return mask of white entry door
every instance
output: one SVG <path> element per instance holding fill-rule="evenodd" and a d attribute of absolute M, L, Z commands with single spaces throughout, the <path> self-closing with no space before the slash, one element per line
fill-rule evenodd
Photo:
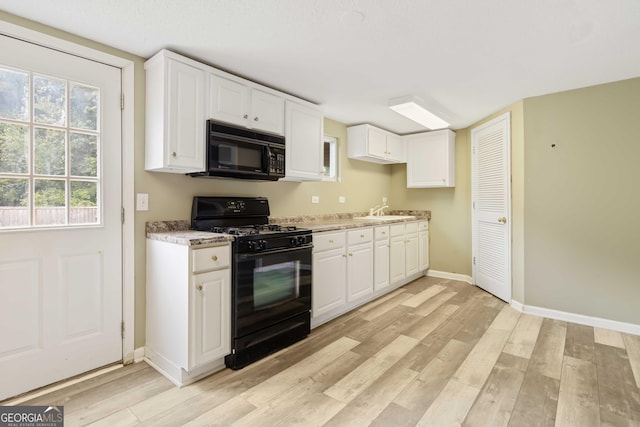
<path fill-rule="evenodd" d="M 121 132 L 121 70 L 116 68 L 0 35 L 0 326 L 0 400 L 115 362 L 122 360 L 121 323 L 122 319 Z"/>
<path fill-rule="evenodd" d="M 471 130 L 472 154 L 473 258 L 473 278 L 475 284 L 507 302 L 511 302 L 511 245 L 510 186 L 510 115 L 507 113 Z"/>

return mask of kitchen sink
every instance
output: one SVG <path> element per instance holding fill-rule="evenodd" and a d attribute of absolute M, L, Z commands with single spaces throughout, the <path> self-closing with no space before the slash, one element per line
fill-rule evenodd
<path fill-rule="evenodd" d="M 364 220 L 385 221 L 398 220 L 402 219 L 409 220 L 415 220 L 416 218 L 415 216 L 407 215 L 393 215 L 373 216 L 369 215 L 367 216 L 359 217 L 355 217 L 352 219 L 359 220 Z"/>

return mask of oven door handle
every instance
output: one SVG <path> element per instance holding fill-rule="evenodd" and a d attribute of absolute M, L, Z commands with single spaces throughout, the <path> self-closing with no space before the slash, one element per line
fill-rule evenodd
<path fill-rule="evenodd" d="M 275 250 L 270 250 L 252 253 L 242 254 L 236 254 L 236 257 L 240 260 L 250 259 L 260 257 L 267 255 L 287 253 L 294 252 L 304 252 L 312 250 L 313 245 L 306 245 L 304 246 L 296 247 L 292 248 L 288 248 Z"/>

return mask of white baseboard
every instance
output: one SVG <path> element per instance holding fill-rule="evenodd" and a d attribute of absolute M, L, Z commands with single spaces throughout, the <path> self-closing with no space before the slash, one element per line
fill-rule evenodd
<path fill-rule="evenodd" d="M 133 360 L 135 364 L 136 363 L 143 361 L 145 357 L 145 347 L 140 347 L 134 350 L 134 356 Z"/>
<path fill-rule="evenodd" d="M 516 301 L 512 301 L 511 306 L 516 310 L 525 313 L 553 319 L 565 321 L 588 326 L 602 328 L 635 335 L 640 335 L 640 325 L 607 319 L 567 312 L 545 308 L 525 305 Z"/>
<path fill-rule="evenodd" d="M 471 276 L 460 274 L 441 271 L 433 270 L 429 269 L 427 275 L 427 276 L 441 278 L 446 278 L 444 279 L 463 281 L 473 285 L 473 281 Z"/>
<path fill-rule="evenodd" d="M 535 315 L 542 317 L 570 322 L 583 325 L 607 329 L 635 335 L 640 335 L 640 325 L 573 313 L 535 306 L 526 305 L 516 300 L 512 300 L 509 305 L 516 310 L 523 313 Z M 470 276 L 440 271 L 429 270 L 427 276 L 442 278 L 463 281 L 473 285 L 473 281 Z"/>

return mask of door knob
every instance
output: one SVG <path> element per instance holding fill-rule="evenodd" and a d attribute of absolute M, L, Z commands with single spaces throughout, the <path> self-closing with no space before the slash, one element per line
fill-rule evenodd
<path fill-rule="evenodd" d="M 500 217 L 502 218 L 498 218 L 498 222 L 503 223 L 501 224 L 506 224 L 507 222 L 507 218 L 505 217 Z"/>

